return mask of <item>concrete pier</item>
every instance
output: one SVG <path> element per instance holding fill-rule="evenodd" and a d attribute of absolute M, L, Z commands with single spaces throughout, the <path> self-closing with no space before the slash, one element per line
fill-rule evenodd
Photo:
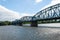
<path fill-rule="evenodd" d="M 22 22 L 18 25 L 22 26 L 23 25 Z"/>
<path fill-rule="evenodd" d="M 38 25 L 37 21 L 31 21 L 31 27 L 38 27 Z"/>

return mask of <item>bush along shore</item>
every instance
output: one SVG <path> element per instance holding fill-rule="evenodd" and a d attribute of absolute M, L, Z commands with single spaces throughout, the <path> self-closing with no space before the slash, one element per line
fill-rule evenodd
<path fill-rule="evenodd" d="M 8 21 L 0 21 L 0 26 L 8 25 L 12 25 L 12 22 Z"/>

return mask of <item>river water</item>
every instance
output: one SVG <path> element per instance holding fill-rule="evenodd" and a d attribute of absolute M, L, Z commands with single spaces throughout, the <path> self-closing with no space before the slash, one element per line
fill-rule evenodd
<path fill-rule="evenodd" d="M 19 26 L 15 26 L 9 25 L 11 26 L 0 26 L 0 40 L 60 40 L 60 28 L 49 28 L 45 27 L 47 28 L 43 27 L 25 27 Z"/>

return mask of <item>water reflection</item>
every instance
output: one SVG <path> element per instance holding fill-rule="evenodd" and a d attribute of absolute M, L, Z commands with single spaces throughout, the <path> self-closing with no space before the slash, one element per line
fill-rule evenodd
<path fill-rule="evenodd" d="M 31 27 L 27 27 L 15 26 L 0 26 L 0 40 L 60 40 L 60 28 L 43 28 Z"/>

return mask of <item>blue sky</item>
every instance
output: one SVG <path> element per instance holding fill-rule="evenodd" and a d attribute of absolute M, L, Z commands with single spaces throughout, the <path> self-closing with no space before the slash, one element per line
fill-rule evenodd
<path fill-rule="evenodd" d="M 3 15 L 4 15 L 8 17 L 6 17 L 0 20 L 2 20 L 6 18 L 6 20 L 12 20 L 13 19 L 21 18 L 22 16 L 29 16 L 29 15 L 33 15 L 35 14 L 38 12 L 42 9 L 46 8 L 46 7 L 56 4 L 56 3 L 60 3 L 60 2 L 59 2 L 60 0 L 0 0 L 0 14 L 2 14 L 2 15 L 4 17 Z M 3 9 L 1 12 L 1 9 Z M 9 14 L 6 13 L 8 12 Z M 9 17 L 11 18 L 9 19 Z M 9 16 L 6 15 L 9 15 Z M 3 10 L 5 10 L 3 11 Z M 54 2 L 54 3 L 53 2 Z M 13 17 L 14 16 L 14 17 Z"/>
<path fill-rule="evenodd" d="M 0 5 L 1 5 L 11 10 L 12 10 L 22 13 L 35 13 L 40 9 L 51 2 L 51 0 L 42 0 L 42 1 L 38 3 L 34 0 L 2 0 L 0 1 Z"/>

